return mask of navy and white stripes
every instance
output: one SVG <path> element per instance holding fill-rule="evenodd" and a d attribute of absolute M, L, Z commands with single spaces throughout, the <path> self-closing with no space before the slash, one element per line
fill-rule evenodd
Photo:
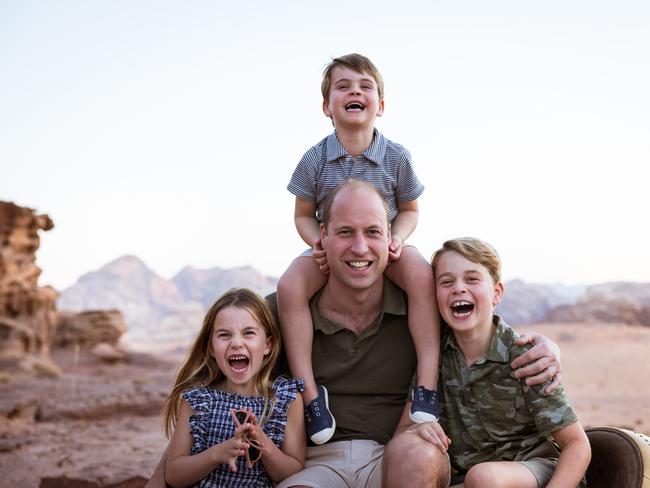
<path fill-rule="evenodd" d="M 418 179 L 412 167 L 410 154 L 404 147 L 387 139 L 375 129 L 372 143 L 364 153 L 357 157 L 350 156 L 339 142 L 335 132 L 331 134 L 306 152 L 297 166 L 287 187 L 290 192 L 298 197 L 316 203 L 316 220 L 321 221 L 323 200 L 340 183 L 350 178 L 354 178 L 366 181 L 378 188 L 387 201 L 390 213 L 390 221 L 394 220 L 398 213 L 398 203 L 417 199 L 425 188 Z"/>

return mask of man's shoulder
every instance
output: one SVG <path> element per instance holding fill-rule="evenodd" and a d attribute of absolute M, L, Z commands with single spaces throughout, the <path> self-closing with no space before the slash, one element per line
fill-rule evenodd
<path fill-rule="evenodd" d="M 265 299 L 271 311 L 274 315 L 277 321 L 278 316 L 277 307 L 277 292 L 273 292 L 265 296 Z"/>

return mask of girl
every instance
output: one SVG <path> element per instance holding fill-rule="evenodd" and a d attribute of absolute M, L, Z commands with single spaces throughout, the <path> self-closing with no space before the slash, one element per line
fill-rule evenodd
<path fill-rule="evenodd" d="M 303 390 L 303 381 L 278 377 L 271 381 L 272 373 L 280 352 L 280 331 L 264 299 L 247 289 L 232 289 L 219 298 L 208 311 L 199 334 L 178 374 L 175 385 L 165 404 L 164 425 L 167 436 L 173 429 L 165 469 L 166 482 L 174 487 L 184 487 L 194 484 L 201 487 L 269 487 L 304 467 L 305 451 L 305 433 L 302 396 L 297 394 Z"/>

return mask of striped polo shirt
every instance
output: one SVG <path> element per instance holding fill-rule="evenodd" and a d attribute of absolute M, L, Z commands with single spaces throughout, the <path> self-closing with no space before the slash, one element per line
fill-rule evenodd
<path fill-rule="evenodd" d="M 351 156 L 340 143 L 335 131 L 306 152 L 297 166 L 287 187 L 290 192 L 298 197 L 316 203 L 316 220 L 321 221 L 324 199 L 337 185 L 350 178 L 364 180 L 374 185 L 384 196 L 388 205 L 391 223 L 398 214 L 398 203 L 412 201 L 418 198 L 424 190 L 412 167 L 410 153 L 404 147 L 385 138 L 378 130 L 374 129 L 373 140 L 369 147 L 358 157 Z"/>

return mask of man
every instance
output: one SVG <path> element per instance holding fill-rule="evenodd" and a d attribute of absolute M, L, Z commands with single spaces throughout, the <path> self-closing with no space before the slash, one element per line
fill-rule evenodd
<path fill-rule="evenodd" d="M 326 252 L 330 271 L 327 283 L 310 304 L 315 329 L 313 347 L 313 367 L 317 382 L 326 385 L 329 390 L 330 408 L 337 420 L 336 432 L 329 443 L 308 448 L 306 469 L 279 483 L 278 488 L 305 486 L 328 488 L 366 486 L 388 486 L 448 486 L 450 470 L 444 433 L 437 423 L 412 424 L 409 418 L 410 401 L 406 401 L 416 363 L 415 349 L 409 334 L 404 293 L 384 278 L 383 274 L 388 262 L 390 227 L 385 201 L 371 184 L 351 179 L 332 192 L 325 205 L 321 230 L 322 247 Z M 541 364 L 531 364 L 522 372 L 526 375 L 539 373 L 533 380 L 545 381 L 560 369 L 547 344 L 540 344 L 519 359 L 520 366 L 542 357 Z M 161 462 L 147 487 L 164 487 Z"/>

